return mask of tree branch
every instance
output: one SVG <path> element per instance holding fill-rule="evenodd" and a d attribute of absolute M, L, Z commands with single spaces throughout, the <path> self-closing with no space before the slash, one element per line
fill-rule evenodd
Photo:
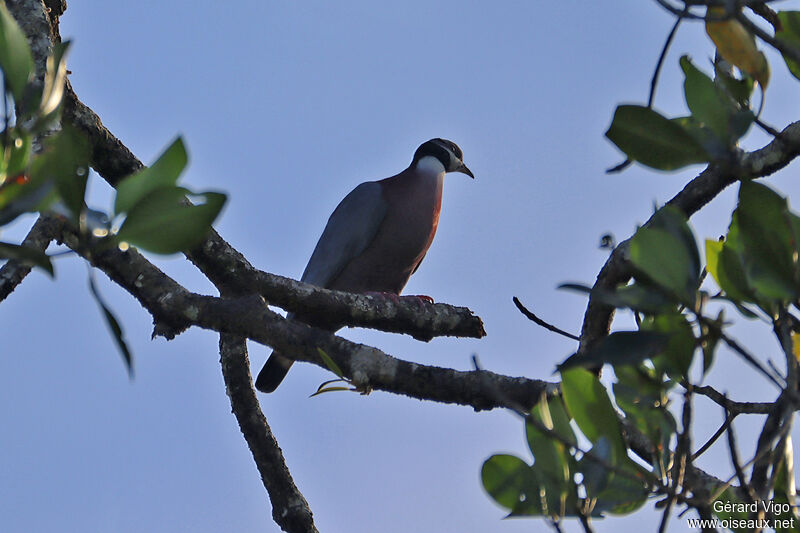
<path fill-rule="evenodd" d="M 679 208 L 689 218 L 728 186 L 740 179 L 751 179 L 765 177 L 785 167 L 800 154 L 800 121 L 789 125 L 778 136 L 761 149 L 740 154 L 736 165 L 710 165 L 687 185 L 666 204 Z M 582 326 L 579 353 L 586 353 L 600 340 L 608 335 L 615 309 L 590 297 Z M 632 273 L 627 256 L 630 239 L 626 239 L 616 247 L 600 271 L 594 284 L 594 288 L 612 290 L 619 285 L 630 280 Z"/>
<path fill-rule="evenodd" d="M 238 422 L 242 433 L 250 449 L 272 503 L 272 519 L 285 531 L 292 533 L 313 533 L 317 532 L 309 505 L 297 488 L 287 467 L 280 448 L 260 408 L 256 394 L 252 387 L 246 344 L 244 338 L 224 334 L 220 336 L 220 348 L 222 372 L 233 412 Z"/>
<path fill-rule="evenodd" d="M 495 398 L 491 388 L 503 389 L 511 400 L 527 407 L 534 405 L 542 391 L 553 385 L 543 381 L 504 376 L 486 371 L 463 371 L 417 364 L 397 359 L 377 349 L 348 341 L 327 331 L 285 319 L 269 309 L 263 299 L 256 295 L 226 299 L 191 293 L 153 265 L 135 250 L 108 249 L 91 254 L 86 247 L 78 246 L 77 237 L 74 233 L 65 232 L 63 241 L 71 248 L 88 260 L 131 294 L 152 314 L 156 326 L 154 334 L 171 338 L 193 325 L 218 332 L 242 336 L 279 350 L 283 355 L 297 360 L 310 362 L 327 369 L 326 365 L 316 352 L 317 348 L 324 350 L 356 385 L 365 389 L 377 389 L 421 399 L 472 406 L 476 410 L 506 407 Z"/>
<path fill-rule="evenodd" d="M 59 231 L 62 223 L 54 217 L 40 216 L 31 229 L 21 244 L 29 248 L 44 252 L 52 241 L 54 237 Z M 29 265 L 13 259 L 9 259 L 0 269 L 0 303 L 7 298 L 31 271 L 32 267 Z"/>

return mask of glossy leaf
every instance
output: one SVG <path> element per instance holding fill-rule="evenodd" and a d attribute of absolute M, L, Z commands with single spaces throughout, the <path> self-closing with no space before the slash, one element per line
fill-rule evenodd
<path fill-rule="evenodd" d="M 740 257 L 729 244 L 713 240 L 706 240 L 706 257 L 707 263 L 706 268 L 726 295 L 735 302 L 752 301 L 752 291 L 749 286 Z"/>
<path fill-rule="evenodd" d="M 728 72 L 726 69 L 720 68 L 718 64 L 715 64 L 715 77 L 716 81 L 721 81 L 726 91 L 735 102 L 743 109 L 749 109 L 751 105 L 751 99 L 755 84 L 753 78 L 745 73 L 743 73 L 741 78 L 735 76 L 732 72 Z"/>
<path fill-rule="evenodd" d="M 703 353 L 703 376 L 707 374 L 713 364 L 714 358 L 724 323 L 724 310 L 720 310 L 717 318 L 712 321 L 716 327 L 711 328 L 707 325 L 702 325 L 702 336 L 701 346 Z"/>
<path fill-rule="evenodd" d="M 782 197 L 764 185 L 750 181 L 745 181 L 740 184 L 739 201 L 733 217 L 736 223 L 743 251 L 741 255 L 745 272 L 750 283 L 757 294 L 766 299 L 785 301 L 796 299 L 798 294 L 797 252 L 786 199 Z"/>
<path fill-rule="evenodd" d="M 649 492 L 646 487 L 641 469 L 627 458 L 623 462 L 624 468 L 634 478 L 616 473 L 611 477 L 607 486 L 597 496 L 596 511 L 603 511 L 618 515 L 630 514 L 640 508 L 646 503 Z M 641 481 L 634 479 L 641 476 Z"/>
<path fill-rule="evenodd" d="M 67 72 L 66 61 L 66 55 L 70 45 L 69 40 L 61 43 L 56 43 L 52 54 L 47 58 L 43 89 L 39 107 L 39 113 L 43 118 L 56 112 L 60 105 L 63 98 Z"/>
<path fill-rule="evenodd" d="M 71 213 L 73 220 L 77 221 L 84 210 L 86 186 L 89 173 L 89 147 L 87 139 L 75 129 L 65 125 L 60 133 L 54 136 L 48 141 L 48 148 L 53 151 L 49 154 L 49 164 L 46 169 L 50 172 L 50 177 L 54 178 L 57 190 L 61 199 Z"/>
<path fill-rule="evenodd" d="M 591 294 L 593 300 L 618 308 L 626 308 L 647 313 L 656 313 L 673 308 L 675 304 L 662 293 L 639 283 L 634 283 L 611 290 L 603 287 L 592 288 L 584 285 L 567 283 L 559 285 L 558 288 Z"/>
<path fill-rule="evenodd" d="M 317 352 L 323 361 L 330 370 L 339 378 L 344 378 L 344 374 L 341 369 L 325 351 L 320 348 L 317 348 Z"/>
<path fill-rule="evenodd" d="M 647 107 L 635 105 L 622 105 L 617 107 L 612 123 L 605 135 L 631 159 L 650 167 L 662 170 L 674 170 L 692 164 L 709 162 L 710 158 L 704 149 L 684 128 Z"/>
<path fill-rule="evenodd" d="M 687 104 L 692 114 L 699 122 L 712 130 L 718 138 L 726 142 L 730 136 L 729 127 L 729 116 L 733 111 L 732 107 L 725 102 L 724 96 L 710 78 L 694 66 L 688 56 L 684 55 L 680 59 L 680 65 L 684 73 L 684 93 Z"/>
<path fill-rule="evenodd" d="M 671 377 L 685 379 L 692 362 L 693 356 L 697 343 L 691 326 L 684 315 L 677 312 L 659 314 L 654 317 L 647 317 L 642 323 L 642 333 L 648 332 L 662 335 L 668 339 L 658 356 L 653 358 L 653 362 L 657 370 L 664 369 Z"/>
<path fill-rule="evenodd" d="M 569 448 L 559 439 L 528 422 L 526 426 L 526 435 L 529 447 L 534 457 L 535 463 L 554 485 L 564 492 L 571 479 L 569 465 L 571 456 Z M 549 402 L 545 395 L 531 411 L 531 417 L 548 429 L 575 445 L 577 442 L 569 424 L 569 419 L 560 398 L 556 397 Z"/>
<path fill-rule="evenodd" d="M 508 509 L 516 509 L 521 502 L 522 489 L 529 481 L 531 467 L 521 459 L 513 455 L 499 454 L 491 457 L 484 462 L 481 471 L 481 478 L 484 489 L 499 505 Z"/>
<path fill-rule="evenodd" d="M 46 272 L 52 277 L 54 276 L 54 270 L 50 258 L 42 251 L 25 246 L 10 243 L 0 242 L 0 258 L 7 259 L 13 259 L 28 265 L 40 268 Z"/>
<path fill-rule="evenodd" d="M 0 63 L 6 82 L 14 97 L 18 101 L 22 99 L 26 85 L 34 67 L 32 56 L 26 37 L 8 10 L 4 3 L 0 3 Z"/>
<path fill-rule="evenodd" d="M 685 214 L 675 207 L 667 205 L 655 212 L 647 227 L 662 229 L 676 237 L 682 244 L 690 259 L 690 264 L 692 283 L 693 287 L 699 279 L 701 268 L 700 256 L 694 234 L 690 228 Z"/>
<path fill-rule="evenodd" d="M 117 214 L 131 211 L 138 202 L 157 189 L 174 185 L 188 162 L 188 156 L 182 138 L 178 137 L 161 155 L 153 164 L 124 179 L 118 184 L 114 209 Z"/>
<path fill-rule="evenodd" d="M 770 75 L 769 65 L 765 55 L 757 48 L 754 36 L 738 21 L 732 18 L 726 20 L 706 22 L 706 32 L 716 46 L 717 50 L 724 59 L 755 79 L 764 90 L 768 86 Z M 708 14 L 715 16 L 725 16 L 725 8 L 708 8 Z"/>
<path fill-rule="evenodd" d="M 626 448 L 622 440 L 619 424 L 615 410 L 607 394 L 606 390 L 594 374 L 582 368 L 574 368 L 562 372 L 562 389 L 564 401 L 569 413 L 576 422 L 581 431 L 591 442 L 595 443 L 602 437 L 606 437 L 611 445 L 614 459 L 618 460 L 626 455 Z"/>
<path fill-rule="evenodd" d="M 796 504 L 797 493 L 795 479 L 795 473 L 793 461 L 793 455 L 792 438 L 789 434 L 786 439 L 785 446 L 782 452 L 783 456 L 778 466 L 778 473 L 776 478 L 773 501 L 777 504 L 782 504 L 777 506 L 781 511 L 786 508 L 787 504 L 792 507 L 787 511 L 775 513 L 774 519 L 784 525 L 790 526 L 794 523 L 794 527 L 780 527 L 776 528 L 776 532 L 789 531 L 797 531 L 800 527 L 800 516 Z M 776 452 L 779 452 L 779 448 L 776 448 Z"/>
<path fill-rule="evenodd" d="M 680 298 L 688 300 L 693 291 L 696 279 L 692 258 L 684 245 L 677 237 L 663 229 L 645 227 L 636 232 L 630 243 L 630 258 L 637 271 L 645 275 L 647 279 L 666 289 Z"/>
<path fill-rule="evenodd" d="M 137 203 L 127 216 L 117 236 L 119 240 L 128 242 L 143 249 L 160 254 L 169 254 L 187 250 L 200 243 L 210 230 L 212 224 L 224 205 L 226 198 L 224 194 L 209 192 L 195 195 L 205 202 L 198 205 L 186 205 L 184 198 L 190 191 L 177 187 L 162 187 L 151 192 Z"/>
<path fill-rule="evenodd" d="M 780 11 L 777 15 L 780 22 L 780 28 L 776 33 L 776 38 L 787 44 L 795 47 L 795 49 L 800 50 L 800 11 Z M 794 60 L 783 54 L 784 60 L 791 74 L 796 78 L 800 79 L 800 65 Z"/>
<path fill-rule="evenodd" d="M 558 367 L 560 371 L 576 367 L 596 367 L 607 363 L 613 365 L 623 365 L 636 364 L 646 359 L 650 359 L 661 352 L 668 345 L 669 337 L 661 333 L 650 331 L 618 331 L 612 333 L 600 341 L 596 347 L 589 352 L 573 354 Z"/>
<path fill-rule="evenodd" d="M 105 320 L 112 334 L 114 340 L 119 350 L 122 355 L 130 378 L 133 378 L 133 356 L 124 338 L 124 334 L 121 325 L 101 296 L 95 284 L 93 276 L 90 271 L 89 282 L 90 292 L 101 309 Z"/>
<path fill-rule="evenodd" d="M 607 438 L 601 436 L 588 452 L 588 456 L 582 457 L 578 465 L 583 477 L 582 483 L 586 489 L 588 498 L 596 498 L 607 486 L 614 473 L 606 465 L 614 465 L 614 460 L 612 454 L 611 446 Z"/>
<path fill-rule="evenodd" d="M 4 174 L 9 179 L 14 179 L 22 175 L 26 174 L 30 162 L 31 150 L 31 136 L 15 128 L 11 131 L 9 147 L 7 145 L 7 154 L 8 158 Z"/>

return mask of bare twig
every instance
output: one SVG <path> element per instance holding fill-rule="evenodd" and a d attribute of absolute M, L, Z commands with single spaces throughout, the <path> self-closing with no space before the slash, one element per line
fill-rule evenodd
<path fill-rule="evenodd" d="M 744 402 L 730 401 L 727 397 L 710 386 L 694 386 L 694 392 L 707 397 L 719 405 L 725 408 L 733 415 L 744 414 L 767 414 L 772 411 L 774 407 L 774 403 L 770 402 Z"/>
<path fill-rule="evenodd" d="M 688 13 L 689 7 L 687 4 L 682 11 L 677 16 L 676 20 L 669 33 L 660 53 L 651 81 L 647 107 L 652 108 L 654 101 L 656 89 L 661 69 L 670 46 L 674 38 L 678 28 Z"/>
<path fill-rule="evenodd" d="M 752 502 L 756 502 L 759 498 L 753 491 L 751 486 L 748 482 L 744 473 L 742 465 L 739 459 L 734 428 L 732 427 L 727 430 L 727 435 L 730 457 L 735 471 L 735 475 L 739 482 L 741 488 Z M 727 416 L 727 411 L 725 411 L 725 415 Z"/>
<path fill-rule="evenodd" d="M 708 450 L 729 427 L 737 415 L 728 413 L 723 422 L 717 430 L 697 451 L 692 454 L 692 461 L 695 460 Z"/>
<path fill-rule="evenodd" d="M 578 336 L 567 332 L 542 320 L 532 312 L 526 308 L 515 295 L 512 299 L 519 311 L 530 320 L 542 327 L 548 330 L 559 334 L 573 340 L 579 340 Z"/>

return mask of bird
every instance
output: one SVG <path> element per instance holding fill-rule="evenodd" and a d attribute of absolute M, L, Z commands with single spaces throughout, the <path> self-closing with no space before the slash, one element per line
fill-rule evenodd
<path fill-rule="evenodd" d="M 457 172 L 474 178 L 473 174 L 464 163 L 462 150 L 452 141 L 434 137 L 418 147 L 408 168 L 393 176 L 380 180 L 364 182 L 354 188 L 338 205 L 331 215 L 301 277 L 302 281 L 322 288 L 359 293 L 382 293 L 389 297 L 397 298 L 412 275 L 419 267 L 434 239 L 440 215 L 444 177 L 446 173 Z M 274 350 L 256 378 L 256 388 L 263 393 L 273 392 L 285 377 L 293 361 Z M 318 318 L 315 323 L 289 312 L 286 318 L 297 320 L 336 331 L 341 325 L 321 323 Z"/>

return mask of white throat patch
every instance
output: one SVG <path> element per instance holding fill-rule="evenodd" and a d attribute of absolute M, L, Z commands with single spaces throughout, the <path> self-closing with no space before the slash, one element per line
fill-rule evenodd
<path fill-rule="evenodd" d="M 433 176 L 437 176 L 445 173 L 445 167 L 436 157 L 428 155 L 421 158 L 416 165 L 416 170 L 420 173 Z"/>

